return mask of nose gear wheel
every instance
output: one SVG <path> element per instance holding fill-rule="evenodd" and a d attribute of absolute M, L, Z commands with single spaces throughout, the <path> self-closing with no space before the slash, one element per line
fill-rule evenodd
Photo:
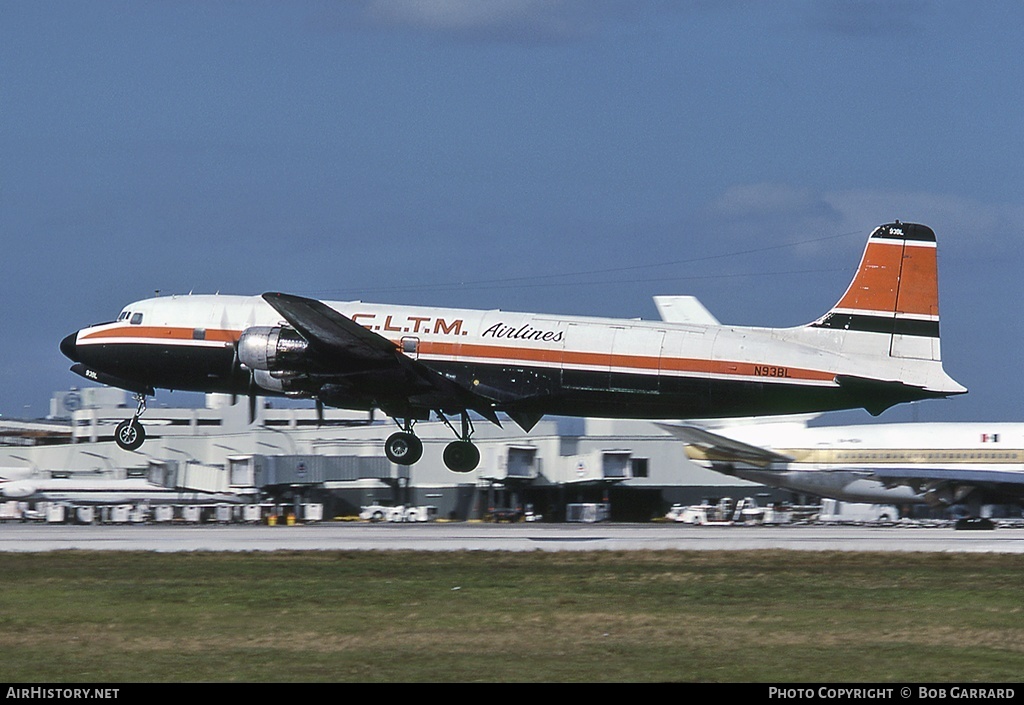
<path fill-rule="evenodd" d="M 115 441 L 118 446 L 125 450 L 133 451 L 139 448 L 145 440 L 146 435 L 143 427 L 135 418 L 126 420 L 118 424 L 115 431 Z"/>
<path fill-rule="evenodd" d="M 138 403 L 137 409 L 132 418 L 119 423 L 115 430 L 115 442 L 120 448 L 130 451 L 136 450 L 144 443 L 146 436 L 144 428 L 139 421 L 139 417 L 146 411 L 146 397 L 142 393 L 135 396 Z"/>

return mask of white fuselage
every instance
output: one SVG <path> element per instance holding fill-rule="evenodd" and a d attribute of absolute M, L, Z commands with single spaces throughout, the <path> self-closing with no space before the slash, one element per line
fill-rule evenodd
<path fill-rule="evenodd" d="M 857 392 L 841 391 L 838 376 L 897 382 L 925 397 L 959 393 L 964 389 L 949 379 L 938 360 L 907 360 L 878 354 L 877 334 L 805 326 L 781 329 L 532 314 L 371 304 L 360 302 L 324 302 L 360 325 L 394 342 L 406 355 L 472 387 L 484 389 L 506 385 L 519 372 L 524 395 L 550 398 L 543 412 L 573 415 L 625 415 L 650 418 L 669 418 L 821 410 L 858 406 Z M 260 297 L 212 296 L 171 296 L 140 301 L 126 307 L 118 321 L 81 330 L 75 340 L 77 357 L 106 373 L 158 387 L 235 392 L 245 392 L 244 379 L 230 375 L 234 346 L 245 329 L 282 324 L 281 317 Z"/>

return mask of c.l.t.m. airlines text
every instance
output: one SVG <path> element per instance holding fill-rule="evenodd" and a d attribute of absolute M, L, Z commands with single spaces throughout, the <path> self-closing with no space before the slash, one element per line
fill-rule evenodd
<path fill-rule="evenodd" d="M 464 319 L 447 320 L 441 317 L 419 316 L 383 315 L 379 316 L 373 313 L 356 313 L 351 316 L 352 320 L 370 330 L 386 333 L 399 333 L 453 335 L 469 335 L 464 328 Z"/>

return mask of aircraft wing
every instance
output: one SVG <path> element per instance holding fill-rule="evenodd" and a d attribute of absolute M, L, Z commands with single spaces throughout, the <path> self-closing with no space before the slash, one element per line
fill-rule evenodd
<path fill-rule="evenodd" d="M 320 301 L 283 293 L 267 292 L 262 297 L 309 343 L 320 369 L 347 377 L 361 373 L 393 373 L 391 396 L 397 395 L 411 404 L 442 408 L 472 409 L 500 427 L 491 399 L 467 389 L 401 352 L 392 341 L 364 327 Z"/>
<path fill-rule="evenodd" d="M 768 467 L 772 462 L 787 463 L 794 459 L 761 447 L 748 444 L 690 425 L 658 424 L 689 445 L 699 449 L 700 459 L 722 462 L 737 462 L 760 467 Z"/>
<path fill-rule="evenodd" d="M 280 293 L 266 293 L 262 296 L 316 350 L 324 354 L 331 354 L 364 360 L 368 363 L 393 361 L 398 350 L 394 343 L 362 326 L 318 300 Z"/>
<path fill-rule="evenodd" d="M 890 484 L 900 484 L 912 486 L 945 484 L 980 488 L 994 498 L 1024 499 L 1024 472 L 1008 470 L 988 469 L 958 469 L 927 467 L 903 467 L 872 467 L 871 474 L 875 477 Z"/>

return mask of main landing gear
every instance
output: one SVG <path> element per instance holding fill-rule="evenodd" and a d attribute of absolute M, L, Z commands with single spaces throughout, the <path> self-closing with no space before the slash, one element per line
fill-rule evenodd
<path fill-rule="evenodd" d="M 421 458 L 423 450 L 422 441 L 412 432 L 413 421 L 407 418 L 403 426 L 403 430 L 390 435 L 385 443 L 385 454 L 391 462 L 401 465 L 411 465 L 415 463 Z"/>
<path fill-rule="evenodd" d="M 137 409 L 132 418 L 121 422 L 115 429 L 115 442 L 120 448 L 130 451 L 136 450 L 144 443 L 146 436 L 144 428 L 139 421 L 139 417 L 146 411 L 146 395 L 136 393 Z"/>
<path fill-rule="evenodd" d="M 480 451 L 470 440 L 473 430 L 472 423 L 467 411 L 462 411 L 462 433 L 457 432 L 450 422 L 442 413 L 438 412 L 440 418 L 460 438 L 447 445 L 443 453 L 443 460 L 449 470 L 459 473 L 469 473 L 478 466 L 480 459 Z M 402 430 L 391 435 L 385 442 L 385 453 L 389 460 L 400 465 L 412 465 L 422 457 L 423 447 L 422 441 L 413 433 L 413 420 L 407 417 L 401 426 Z"/>

